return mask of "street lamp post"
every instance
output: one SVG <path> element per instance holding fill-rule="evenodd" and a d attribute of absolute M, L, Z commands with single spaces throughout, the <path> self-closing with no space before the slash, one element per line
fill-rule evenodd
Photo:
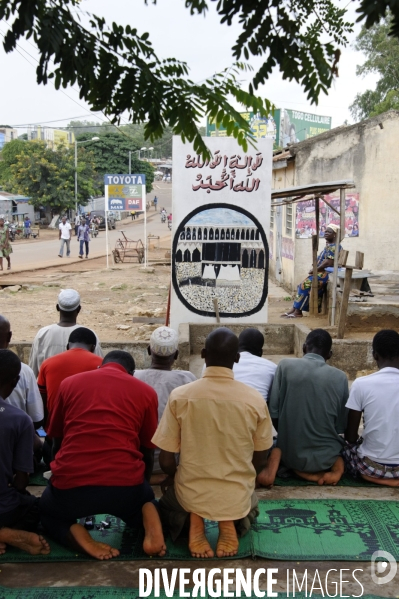
<path fill-rule="evenodd" d="M 86 140 L 78 141 L 75 138 L 75 209 L 76 215 L 78 212 L 78 208 L 77 193 L 78 189 L 77 182 L 77 144 L 80 143 L 86 143 L 99 141 L 101 139 L 98 137 L 94 137 L 90 140 Z"/>
<path fill-rule="evenodd" d="M 129 151 L 129 174 L 131 174 L 131 157 L 132 151 Z M 148 148 L 143 147 L 143 148 L 133 151 L 138 153 L 138 158 L 140 161 L 140 152 L 145 150 Z"/>

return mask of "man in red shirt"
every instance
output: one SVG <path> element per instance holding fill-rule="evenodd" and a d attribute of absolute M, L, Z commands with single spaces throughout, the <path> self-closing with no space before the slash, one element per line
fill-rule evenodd
<path fill-rule="evenodd" d="M 83 327 L 79 327 L 72 331 L 69 337 L 66 351 L 46 359 L 42 364 L 39 371 L 38 380 L 38 385 L 43 401 L 45 412 L 45 420 L 48 420 L 54 403 L 58 395 L 60 385 L 64 379 L 73 375 L 96 369 L 101 366 L 103 359 L 99 356 L 94 354 L 97 341 L 95 334 L 90 329 Z"/>
<path fill-rule="evenodd" d="M 156 510 L 153 504 L 154 494 L 149 484 L 153 462 L 153 446 L 151 439 L 157 427 L 158 417 L 158 402 L 156 392 L 149 386 L 133 377 L 135 366 L 134 360 L 129 353 L 117 350 L 108 353 L 99 369 L 70 377 L 61 383 L 58 397 L 52 409 L 47 433 L 53 438 L 55 458 L 51 465 L 52 477 L 40 500 L 41 521 L 50 536 L 60 543 L 77 548 L 100 560 L 118 556 L 119 551 L 107 544 L 96 542 L 81 524 L 77 524 L 76 520 L 91 514 L 107 513 L 120 518 L 131 527 L 141 524 L 143 514 L 146 527 L 146 512 Z M 147 550 L 152 541 L 150 529 L 146 536 Z M 165 548 L 162 544 L 160 555 L 165 553 Z"/>

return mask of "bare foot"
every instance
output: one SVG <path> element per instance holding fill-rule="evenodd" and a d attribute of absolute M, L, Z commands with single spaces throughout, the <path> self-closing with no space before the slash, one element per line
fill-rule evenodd
<path fill-rule="evenodd" d="M 73 524 L 69 530 L 74 542 L 79 548 L 98 560 L 107 560 L 119 555 L 119 550 L 105 543 L 95 541 L 84 527 L 80 524 Z"/>
<path fill-rule="evenodd" d="M 362 478 L 367 481 L 385 486 L 394 487 L 399 487 L 399 479 L 379 479 L 369 476 L 365 475 L 361 475 Z"/>
<path fill-rule="evenodd" d="M 301 472 L 303 471 L 294 470 L 295 474 L 300 477 L 311 482 L 313 482 L 318 483 L 321 478 L 327 473 L 323 471 L 322 471 L 315 473 Z"/>
<path fill-rule="evenodd" d="M 235 527 L 233 521 L 222 521 L 218 523 L 219 525 L 219 536 L 216 549 L 216 555 L 219 557 L 228 557 L 236 555 L 238 550 L 239 544 Z"/>
<path fill-rule="evenodd" d="M 260 486 L 270 488 L 273 484 L 275 480 L 281 457 L 282 451 L 278 448 L 273 448 L 268 458 L 267 463 L 264 469 L 259 473 L 257 477 L 257 481 Z"/>
<path fill-rule="evenodd" d="M 150 485 L 159 485 L 167 479 L 167 475 L 163 473 L 159 473 L 161 474 L 152 474 L 150 480 Z"/>
<path fill-rule="evenodd" d="M 161 557 L 166 554 L 166 546 L 162 529 L 162 527 L 158 512 L 154 504 L 149 502 L 142 507 L 143 523 L 145 531 L 145 536 L 143 544 L 143 550 L 148 555 L 157 555 Z"/>
<path fill-rule="evenodd" d="M 0 529 L 0 541 L 2 549 L 0 553 L 4 553 L 3 547 L 7 544 L 20 549 L 33 555 L 46 555 L 50 553 L 50 546 L 44 538 L 35 533 L 7 528 Z"/>
<path fill-rule="evenodd" d="M 344 466 L 344 461 L 342 457 L 338 457 L 331 469 L 331 471 L 324 473 L 322 477 L 318 481 L 318 485 L 330 485 L 334 486 L 338 483 L 342 476 L 344 472 L 345 467 Z"/>
<path fill-rule="evenodd" d="M 201 558 L 209 558 L 214 557 L 214 553 L 205 535 L 205 531 L 203 518 L 191 512 L 190 517 L 189 544 L 189 549 L 191 553 L 192 557 Z"/>

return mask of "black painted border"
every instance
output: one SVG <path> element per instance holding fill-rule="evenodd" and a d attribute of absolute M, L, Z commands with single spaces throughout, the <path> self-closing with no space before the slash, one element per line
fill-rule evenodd
<path fill-rule="evenodd" d="M 212 204 L 205 204 L 189 213 L 180 223 L 173 240 L 172 253 L 172 281 L 175 292 L 177 296 L 184 306 L 191 311 L 202 316 L 215 317 L 215 312 L 203 311 L 197 309 L 192 306 L 188 302 L 183 296 L 180 291 L 176 276 L 176 263 L 175 258 L 180 234 L 187 222 L 197 214 L 206 210 L 214 208 L 228 208 L 243 214 L 253 222 L 259 230 L 264 247 L 265 255 L 265 276 L 262 296 L 257 306 L 250 311 L 239 313 L 234 313 L 220 312 L 220 317 L 239 318 L 249 316 L 258 312 L 262 309 L 266 301 L 268 294 L 269 253 L 269 249 L 266 235 L 259 221 L 250 213 L 246 210 L 238 206 L 225 203 L 216 203 Z"/>

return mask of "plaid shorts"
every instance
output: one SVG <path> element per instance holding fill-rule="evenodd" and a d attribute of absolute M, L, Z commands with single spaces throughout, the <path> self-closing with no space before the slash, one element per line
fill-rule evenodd
<path fill-rule="evenodd" d="M 399 479 L 399 466 L 388 466 L 375 462 L 367 457 L 360 457 L 358 454 L 358 449 L 363 441 L 361 437 L 357 443 L 351 443 L 345 442 L 345 445 L 342 451 L 342 456 L 345 462 L 346 470 L 348 472 L 355 478 L 359 475 L 364 475 L 379 479 Z"/>

